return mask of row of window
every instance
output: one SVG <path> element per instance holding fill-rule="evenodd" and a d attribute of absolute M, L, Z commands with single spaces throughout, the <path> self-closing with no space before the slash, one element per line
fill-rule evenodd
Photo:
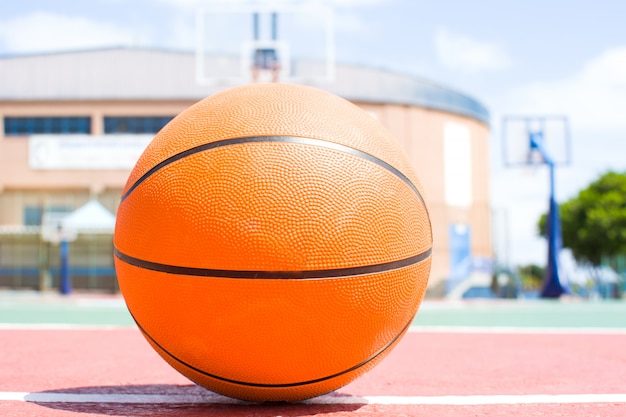
<path fill-rule="evenodd" d="M 167 116 L 165 117 L 104 117 L 104 130 L 105 134 L 121 133 L 148 134 L 156 133 L 162 129 L 174 116 Z"/>
<path fill-rule="evenodd" d="M 91 119 L 88 117 L 4 117 L 4 132 L 6 136 L 15 136 L 50 133 L 68 134 L 91 133 Z"/>
<path fill-rule="evenodd" d="M 4 117 L 4 136 L 22 136 L 36 134 L 90 134 L 92 130 L 91 117 L 73 116 L 69 117 Z M 132 134 L 154 134 L 161 130 L 174 116 L 151 116 L 129 117 L 107 117 L 104 117 L 104 133 L 107 134 L 127 133 Z"/>
<path fill-rule="evenodd" d="M 29 226 L 40 226 L 42 223 L 42 217 L 44 212 L 42 206 L 26 206 L 23 213 L 24 219 L 24 225 Z M 68 214 L 72 212 L 72 208 L 65 206 L 51 206 L 46 208 L 46 212 L 51 213 L 64 213 Z"/>

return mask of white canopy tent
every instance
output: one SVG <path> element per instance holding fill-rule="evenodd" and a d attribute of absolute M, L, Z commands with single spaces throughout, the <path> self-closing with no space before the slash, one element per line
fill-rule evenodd
<path fill-rule="evenodd" d="M 112 234 L 115 226 L 115 216 L 112 214 L 96 200 L 92 200 L 70 214 L 62 220 L 62 227 L 66 229 L 74 230 L 79 233 L 83 233 Z"/>
<path fill-rule="evenodd" d="M 88 234 L 112 234 L 115 226 L 115 216 L 112 214 L 96 200 L 92 200 L 79 208 L 70 214 L 60 213 L 46 213 L 43 218 L 41 232 L 43 240 L 55 243 L 62 241 L 74 241 L 79 233 Z"/>

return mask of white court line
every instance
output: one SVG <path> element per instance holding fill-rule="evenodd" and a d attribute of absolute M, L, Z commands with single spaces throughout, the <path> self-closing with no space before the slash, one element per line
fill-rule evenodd
<path fill-rule="evenodd" d="M 408 332 L 413 333 L 456 333 L 479 334 L 544 334 L 601 335 L 626 335 L 626 328 L 606 328 L 584 327 L 577 328 L 575 327 L 524 327 L 502 326 L 418 326 L 414 325 L 409 328 Z"/>
<path fill-rule="evenodd" d="M 44 330 L 107 330 L 130 329 L 136 329 L 136 325 L 132 324 L 128 325 L 105 325 L 83 324 L 52 323 L 0 323 L 0 330 L 37 330 L 35 331 Z"/>
<path fill-rule="evenodd" d="M 422 326 L 414 325 L 409 328 L 408 333 L 448 333 L 471 334 L 568 334 L 576 335 L 578 334 L 585 335 L 626 335 L 626 328 L 603 328 L 583 327 L 579 328 L 559 327 L 524 327 L 502 326 Z M 0 330 L 105 330 L 136 329 L 136 325 L 132 324 L 126 325 L 105 325 L 83 324 L 51 323 L 0 323 Z"/>
<path fill-rule="evenodd" d="M 330 394 L 303 401 L 302 404 L 343 405 L 347 404 L 402 405 L 500 405 L 533 404 L 626 403 L 626 394 L 567 394 L 545 395 L 479 395 L 457 396 L 342 396 Z M 210 393 L 202 394 L 174 394 L 170 395 L 148 394 L 88 394 L 54 393 L 0 392 L 0 401 L 13 401 L 43 403 L 83 403 L 140 404 L 231 404 L 246 405 L 250 403 Z"/>

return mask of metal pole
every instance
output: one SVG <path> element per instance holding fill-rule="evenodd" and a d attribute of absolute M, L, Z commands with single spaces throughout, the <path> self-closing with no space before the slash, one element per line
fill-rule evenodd
<path fill-rule="evenodd" d="M 276 41 L 278 38 L 277 26 L 278 24 L 278 14 L 274 11 L 271 15 L 271 19 L 272 31 L 271 36 L 272 36 L 271 40 Z"/>
<path fill-rule="evenodd" d="M 542 287 L 540 294 L 542 298 L 557 298 L 568 292 L 562 283 L 563 281 L 558 259 L 562 246 L 561 228 L 558 204 L 556 203 L 555 194 L 555 164 L 554 162 L 543 146 L 543 132 L 531 132 L 530 137 L 531 147 L 538 150 L 541 154 L 549 168 L 550 176 L 550 191 L 549 208 L 547 229 L 548 245 L 548 261 Z"/>
<path fill-rule="evenodd" d="M 551 189 L 550 194 L 550 204 L 548 226 L 548 239 L 549 243 L 548 258 L 548 263 L 541 293 L 541 298 L 558 298 L 566 292 L 562 284 L 561 276 L 558 258 L 562 245 L 559 213 L 559 209 L 554 196 L 554 164 L 549 164 Z"/>
<path fill-rule="evenodd" d="M 61 260 L 60 269 L 60 293 L 64 295 L 69 295 L 72 291 L 71 283 L 71 279 L 69 271 L 69 242 L 63 239 L 60 243 L 60 256 Z"/>
<path fill-rule="evenodd" d="M 41 292 L 46 292 L 50 279 L 49 266 L 49 243 L 41 239 L 39 243 L 39 285 L 38 290 Z"/>
<path fill-rule="evenodd" d="M 253 13 L 253 32 L 254 40 L 257 41 L 259 40 L 259 13 L 257 12 L 258 13 Z"/>

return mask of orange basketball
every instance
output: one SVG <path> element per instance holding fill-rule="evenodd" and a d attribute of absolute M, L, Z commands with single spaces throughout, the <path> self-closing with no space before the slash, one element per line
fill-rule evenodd
<path fill-rule="evenodd" d="M 147 341 L 174 368 L 199 385 L 228 396 L 251 401 L 295 401 L 324 394 L 341 387 L 375 366 L 398 342 L 410 326 L 426 289 L 430 266 L 432 239 L 430 221 L 419 181 L 391 135 L 374 118 L 346 100 L 314 88 L 283 84 L 261 84 L 234 88 L 206 98 L 178 115 L 153 139 L 131 172 L 118 211 L 114 240 L 116 271 L 129 310 Z"/>

